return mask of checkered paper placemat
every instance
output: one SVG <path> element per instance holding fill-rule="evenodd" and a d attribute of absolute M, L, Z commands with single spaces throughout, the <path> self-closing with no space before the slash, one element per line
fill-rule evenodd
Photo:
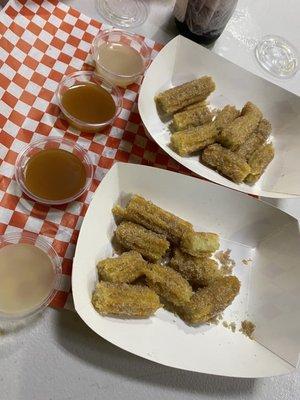
<path fill-rule="evenodd" d="M 81 223 L 94 192 L 106 173 L 116 161 L 144 164 L 186 173 L 186 169 L 178 164 L 160 150 L 158 146 L 146 136 L 137 108 L 137 97 L 140 85 L 136 82 L 123 91 L 123 110 L 112 126 L 98 134 L 80 133 L 74 129 L 61 117 L 59 109 L 55 102 L 54 94 L 58 84 L 64 75 L 82 69 L 91 69 L 90 46 L 99 29 L 107 29 L 108 27 L 55 0 L 11 0 L 0 14 L 0 162 L 0 234 L 19 231 L 28 231 L 44 237 L 52 244 L 61 259 L 63 274 L 62 285 L 52 303 L 53 307 L 72 307 L 72 297 L 70 293 L 70 279 L 72 267 L 72 260 Z M 24 197 L 14 178 L 14 166 L 17 156 L 21 149 L 31 141 L 43 138 L 46 136 L 63 137 L 79 144 L 88 150 L 95 167 L 95 174 L 91 189 L 76 201 L 65 206 L 49 207 L 34 202 Z M 162 46 L 149 39 L 143 38 L 152 51 L 152 60 Z"/>

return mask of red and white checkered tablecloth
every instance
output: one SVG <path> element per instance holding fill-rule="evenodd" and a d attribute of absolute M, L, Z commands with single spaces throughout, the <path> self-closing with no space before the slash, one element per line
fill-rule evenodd
<path fill-rule="evenodd" d="M 137 97 L 140 85 L 136 82 L 123 91 L 124 101 L 122 110 L 112 127 L 98 134 L 75 131 L 61 116 L 59 109 L 55 102 L 54 93 L 63 76 L 76 70 L 91 69 L 90 49 L 93 39 L 100 29 L 107 29 L 108 27 L 55 0 L 11 0 L 0 14 L 0 206 L 0 234 L 19 231 L 28 231 L 44 237 L 52 244 L 61 259 L 63 275 L 61 287 L 51 305 L 57 307 L 71 307 L 70 280 L 72 265 L 72 260 L 81 223 L 96 188 L 115 161 L 119 161 L 150 165 L 186 173 L 185 168 L 176 163 L 145 135 L 137 107 Z M 46 136 L 64 137 L 79 144 L 88 150 L 95 167 L 95 176 L 90 190 L 76 201 L 65 206 L 48 207 L 29 200 L 23 196 L 14 178 L 14 165 L 18 154 L 25 145 L 34 140 L 40 139 Z M 146 38 L 142 38 L 152 50 L 153 59 L 162 46 Z"/>

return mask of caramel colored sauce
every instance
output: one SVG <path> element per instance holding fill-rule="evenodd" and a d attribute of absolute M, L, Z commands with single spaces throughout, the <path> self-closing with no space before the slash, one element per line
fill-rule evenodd
<path fill-rule="evenodd" d="M 116 110 L 116 106 L 112 95 L 105 89 L 93 83 L 81 83 L 83 84 L 78 84 L 71 87 L 62 95 L 62 105 L 69 114 L 82 122 L 94 124 L 104 123 L 114 117 Z"/>
<path fill-rule="evenodd" d="M 52 263 L 47 254 L 37 247 L 30 244 L 21 243 L 8 245 L 0 249 L 0 311 L 9 314 L 14 314 L 28 311 L 40 305 L 49 295 L 52 290 L 55 277 Z"/>
<path fill-rule="evenodd" d="M 81 160 L 75 155 L 65 150 L 59 149 L 45 149 L 34 155 L 30 158 L 26 165 L 25 172 L 25 186 L 34 195 L 46 200 L 63 200 L 72 197 L 82 190 L 86 181 L 86 170 Z"/>

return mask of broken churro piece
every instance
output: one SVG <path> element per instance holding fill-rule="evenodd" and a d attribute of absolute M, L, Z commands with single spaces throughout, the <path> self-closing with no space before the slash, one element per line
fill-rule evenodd
<path fill-rule="evenodd" d="M 240 283 L 237 277 L 233 276 L 222 277 L 215 280 L 208 286 L 204 288 L 200 288 L 191 298 L 189 302 L 183 306 L 177 308 L 177 312 L 182 319 L 188 323 L 193 324 L 197 324 L 206 322 L 225 310 L 232 302 L 239 292 L 240 288 Z"/>
<path fill-rule="evenodd" d="M 247 102 L 243 108 L 241 112 L 241 116 L 237 118 L 230 124 L 225 127 L 221 132 L 218 138 L 218 142 L 224 146 L 232 150 L 236 150 L 239 146 L 243 144 L 254 131 L 257 127 L 259 123 L 262 118 L 262 114 L 258 107 L 251 102 Z"/>
<path fill-rule="evenodd" d="M 252 134 L 250 136 L 236 151 L 236 154 L 248 161 L 251 156 L 267 139 L 271 131 L 271 124 L 266 119 L 262 119 L 259 124 L 255 132 Z"/>
<path fill-rule="evenodd" d="M 202 153 L 202 161 L 209 166 L 215 169 L 219 172 L 233 181 L 237 183 L 241 183 L 248 176 L 251 171 L 251 169 L 247 162 L 230 150 L 222 147 L 222 145 L 214 144 L 204 149 Z"/>
<path fill-rule="evenodd" d="M 194 257 L 188 254 L 184 253 L 179 249 L 176 249 L 173 256 L 170 261 L 170 267 L 177 271 L 190 283 L 192 287 L 197 289 L 200 287 L 208 286 L 217 278 L 222 276 L 221 272 L 218 269 L 218 263 L 207 255 L 203 255 L 199 257 Z"/>
<path fill-rule="evenodd" d="M 157 264 L 150 264 L 145 271 L 146 281 L 149 287 L 154 290 L 157 294 L 163 298 L 168 302 L 177 306 L 182 305 L 189 301 L 192 295 L 192 289 L 188 282 L 177 272 L 171 268 L 166 266 L 162 266 Z"/>
<path fill-rule="evenodd" d="M 181 250 L 191 255 L 196 257 L 200 256 L 204 253 L 212 253 L 219 249 L 219 237 L 216 233 L 202 232 L 197 232 L 191 231 L 184 234 L 182 239 L 180 245 Z"/>
<path fill-rule="evenodd" d="M 200 150 L 204 148 L 210 144 L 214 143 L 218 135 L 218 130 L 213 122 L 196 127 L 188 129 L 184 131 L 179 131 L 172 134 L 171 139 L 171 146 L 175 152 L 181 156 L 186 156 Z"/>
<path fill-rule="evenodd" d="M 134 251 L 130 251 L 124 253 L 118 257 L 105 259 L 98 262 L 97 267 L 99 276 L 99 280 L 103 280 L 115 283 L 130 283 L 134 281 L 138 278 L 143 275 L 146 263 L 138 252 Z"/>
<path fill-rule="evenodd" d="M 155 98 L 155 101 L 160 112 L 165 116 L 171 116 L 171 115 L 187 106 L 191 105 L 197 102 L 200 102 L 206 99 L 209 95 L 215 88 L 215 84 L 211 77 L 207 76 L 202 77 L 191 81 L 175 87 L 158 94 Z"/>
<path fill-rule="evenodd" d="M 115 284 L 117 283 L 105 282 L 103 281 L 98 283 L 92 297 L 92 303 L 94 307 L 100 314 L 124 317 L 146 318 L 154 314 L 157 309 L 161 307 L 160 301 L 156 293 L 147 287 L 135 285 L 130 285 L 123 283 Z"/>
<path fill-rule="evenodd" d="M 147 259 L 154 262 L 162 258 L 165 254 L 169 247 L 169 242 L 161 235 L 155 233 L 137 224 L 130 222 L 124 221 L 117 227 L 116 232 L 116 237 L 118 241 L 125 249 L 130 250 L 134 250 L 138 252 Z"/>

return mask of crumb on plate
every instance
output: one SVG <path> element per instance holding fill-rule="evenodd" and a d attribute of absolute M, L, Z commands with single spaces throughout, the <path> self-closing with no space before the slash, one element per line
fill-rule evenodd
<path fill-rule="evenodd" d="M 232 250 L 228 249 L 225 251 L 221 251 L 223 250 L 218 251 L 215 255 L 216 258 L 220 263 L 221 264 L 220 269 L 224 276 L 225 275 L 231 275 L 234 267 L 235 267 L 235 262 L 234 260 L 230 258 L 231 251 Z"/>
<path fill-rule="evenodd" d="M 233 333 L 236 331 L 236 324 L 235 322 L 231 322 L 223 321 L 222 325 L 226 328 L 230 329 Z"/>
<path fill-rule="evenodd" d="M 246 336 L 253 340 L 253 336 L 256 326 L 254 323 L 248 320 L 245 320 L 241 322 L 241 327 L 239 331 L 243 333 Z"/>
<path fill-rule="evenodd" d="M 219 314 L 215 316 L 208 321 L 209 325 L 210 324 L 218 325 L 223 318 L 223 315 L 221 314 Z"/>

